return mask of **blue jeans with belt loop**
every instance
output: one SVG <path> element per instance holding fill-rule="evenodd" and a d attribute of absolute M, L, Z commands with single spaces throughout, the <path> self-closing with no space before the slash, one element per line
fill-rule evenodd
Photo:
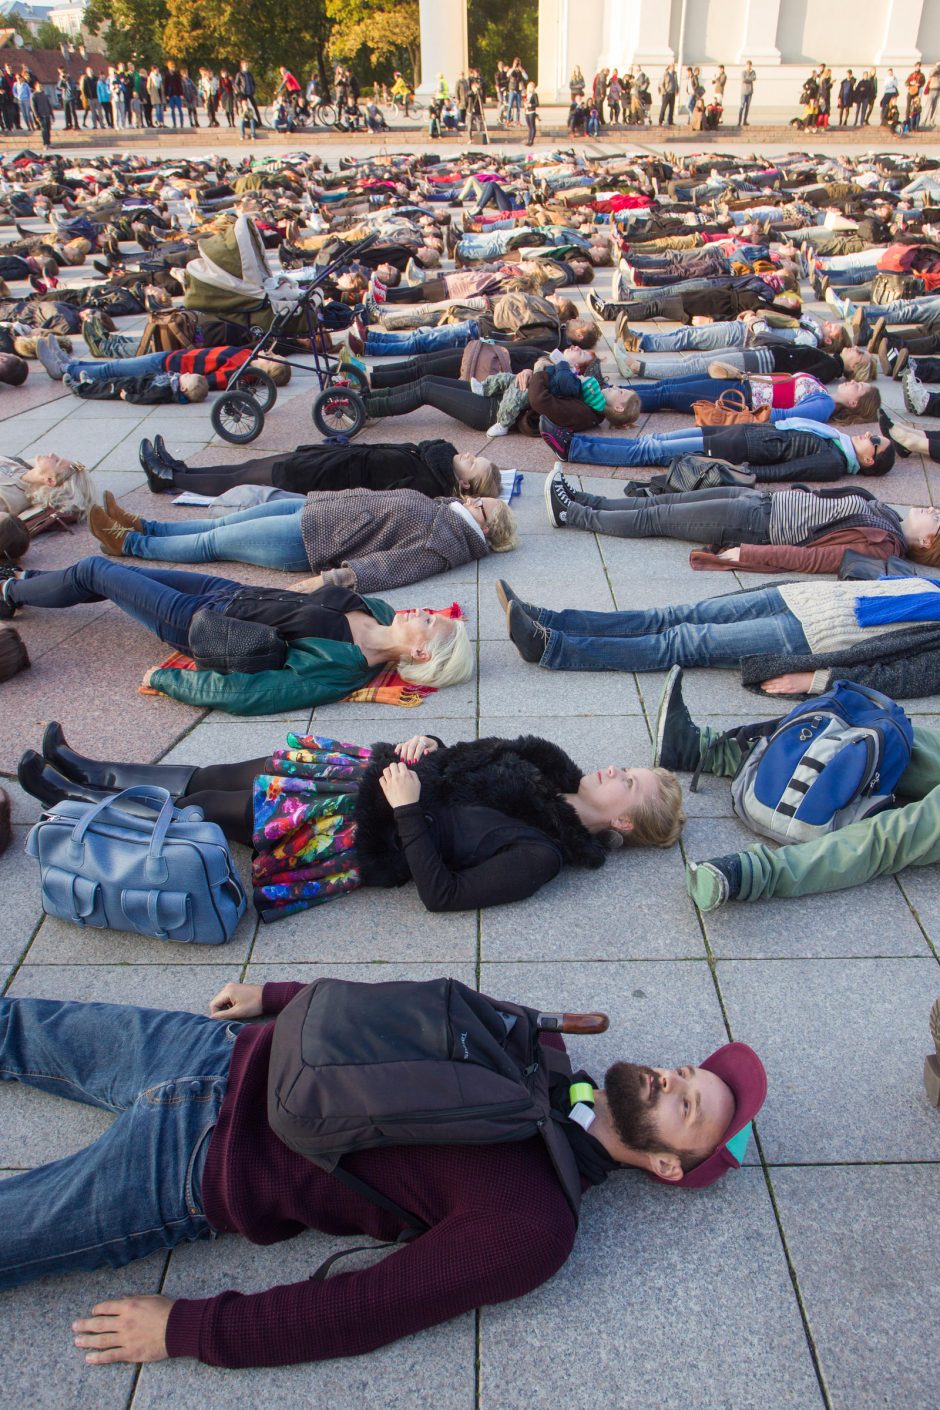
<path fill-rule="evenodd" d="M 241 1025 L 190 1014 L 118 1005 L 6 997 L 0 1000 L 0 1081 L 14 1081 L 113 1113 L 117 1120 L 91 1146 L 75 1154 L 0 1181 L 0 1289 L 8 1289 L 47 1275 L 123 1265 L 162 1249 L 214 1236 L 202 1203 L 202 1174 L 211 1138 L 225 1094 L 234 1042 Z"/>

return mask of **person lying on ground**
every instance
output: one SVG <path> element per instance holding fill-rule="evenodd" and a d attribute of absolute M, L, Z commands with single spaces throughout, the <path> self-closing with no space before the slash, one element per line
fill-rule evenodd
<path fill-rule="evenodd" d="M 835 830 L 818 840 L 774 846 L 758 841 L 739 853 L 686 864 L 688 892 L 702 911 L 710 911 L 729 901 L 754 901 L 775 896 L 792 898 L 829 893 L 854 887 L 883 875 L 896 875 L 909 867 L 940 862 L 940 731 L 913 723 L 913 753 L 896 789 L 896 806 Z M 755 728 L 744 725 L 736 736 L 726 737 L 708 727 L 695 725 L 682 697 L 681 669 L 670 673 L 659 708 L 654 755 L 656 766 L 733 778 L 755 733 L 766 733 L 767 721 Z"/>
<path fill-rule="evenodd" d="M 690 327 L 681 327 L 667 333 L 640 333 L 623 324 L 618 327 L 618 338 L 628 352 L 641 353 L 670 352 L 720 352 L 726 348 L 770 347 L 776 345 L 814 347 L 833 354 L 842 352 L 850 343 L 849 335 L 841 322 L 819 319 L 809 314 L 803 314 L 797 319 L 783 319 L 777 315 L 767 315 L 764 311 L 750 310 L 735 320 Z"/>
<path fill-rule="evenodd" d="M 87 400 L 125 400 L 136 404 L 189 403 L 204 401 L 210 390 L 223 390 L 229 379 L 247 360 L 252 350 L 246 348 L 193 348 L 166 353 L 160 352 L 101 361 L 76 359 L 62 351 L 52 337 L 46 337 L 37 344 L 37 355 L 51 378 L 61 381 L 74 395 Z M 284 364 L 257 358 L 256 365 L 270 376 L 282 381 Z"/>
<path fill-rule="evenodd" d="M 99 798 L 103 791 L 130 786 L 130 778 L 157 783 L 162 776 L 176 799 L 200 806 L 230 840 L 254 847 L 255 906 L 267 921 L 364 885 L 395 887 L 414 879 L 422 903 L 433 912 L 454 912 L 527 899 L 569 865 L 600 868 L 609 850 L 629 845 L 670 847 L 677 841 L 684 819 L 681 790 L 669 772 L 611 765 L 585 773 L 555 744 L 529 736 L 512 739 L 489 738 L 446 747 L 434 737 L 420 736 L 397 749 L 386 743 L 365 747 L 318 738 L 288 735 L 288 747 L 269 758 L 227 763 L 209 770 L 130 764 L 101 764 L 57 747 L 49 760 L 27 750 L 18 775 L 33 796 Z M 309 869 L 329 862 L 320 875 Z"/>
<path fill-rule="evenodd" d="M 197 670 L 152 667 L 143 683 L 185 703 L 242 714 L 262 714 L 332 702 L 368 685 L 377 674 L 393 666 L 406 682 L 442 688 L 468 680 L 473 671 L 473 654 L 463 622 L 419 608 L 396 612 L 384 601 L 333 586 L 303 593 L 247 585 L 220 577 L 156 568 L 135 568 L 92 555 L 60 571 L 19 570 L 0 586 L 0 620 L 9 620 L 23 608 L 61 609 L 87 602 L 111 601 L 173 649 L 195 658 Z M 122 513 L 110 497 L 109 508 Z"/>
<path fill-rule="evenodd" d="M 856 380 L 842 381 L 829 392 L 818 379 L 808 373 L 765 375 L 752 373 L 741 377 L 703 377 L 692 374 L 633 388 L 639 399 L 641 412 L 676 411 L 691 414 L 697 401 L 715 403 L 729 391 L 732 399 L 741 398 L 747 409 L 756 411 L 764 407 L 770 408 L 769 422 L 774 423 L 787 419 L 795 414 L 804 419 L 841 424 L 870 423 L 876 420 L 881 404 L 878 390 Z"/>
<path fill-rule="evenodd" d="M 484 557 L 489 551 L 510 551 L 517 543 L 515 518 L 505 501 L 491 497 L 427 496 L 410 489 L 377 491 L 353 489 L 310 493 L 304 501 L 276 500 L 216 519 L 159 522 L 135 519 L 132 525 L 114 520 L 97 505 L 89 515 L 89 528 L 110 556 L 186 563 L 242 562 L 296 573 L 312 570 L 316 577 L 305 579 L 301 590 L 310 590 L 325 583 L 367 592 L 404 586 Z"/>
<path fill-rule="evenodd" d="M 615 360 L 623 377 L 659 380 L 696 375 L 737 378 L 742 373 L 769 374 L 807 372 L 826 385 L 843 377 L 860 382 L 877 381 L 879 363 L 870 348 L 846 347 L 839 353 L 831 353 L 814 346 L 775 346 L 741 349 L 723 349 L 719 352 L 670 355 L 664 352 L 640 356 L 627 352 L 619 342 L 614 345 Z"/>
<path fill-rule="evenodd" d="M 804 696 L 824 693 L 835 677 L 870 686 L 898 700 L 927 695 L 940 691 L 940 584 L 930 579 L 904 577 L 859 581 L 800 581 L 734 593 L 689 604 L 620 612 L 553 611 L 522 601 L 502 579 L 496 591 L 507 613 L 508 632 L 524 661 L 553 670 L 649 671 L 667 669 L 674 665 L 740 669 L 743 687 L 759 693 Z M 926 609 L 918 597 L 930 599 Z"/>
<path fill-rule="evenodd" d="M 113 1268 L 190 1241 L 237 1233 L 256 1245 L 277 1242 L 311 1228 L 395 1241 L 409 1226 L 288 1147 L 268 1124 L 267 1103 L 274 1019 L 304 987 L 301 983 L 226 984 L 209 1004 L 209 1016 L 48 999 L 0 998 L 0 1054 L 4 1079 L 80 1097 L 118 1115 L 108 1131 L 88 1148 L 0 1182 L 0 1286 L 13 1289 L 47 1274 Z M 430 1230 L 380 1261 L 328 1279 L 309 1278 L 245 1295 L 232 1289 L 208 1296 L 132 1295 L 110 1299 L 105 1277 L 99 1301 L 72 1323 L 73 1340 L 90 1365 L 190 1357 L 221 1367 L 273 1366 L 361 1355 L 472 1310 L 520 1297 L 554 1276 L 573 1251 L 578 1221 L 540 1135 L 524 1140 L 479 1146 L 385 1147 L 347 1156 L 349 1171 L 407 1210 L 416 1202 Z M 675 1186 L 702 1187 L 739 1165 L 767 1088 L 763 1065 L 749 1046 L 726 1043 L 699 1064 L 668 1068 L 616 1061 L 599 1081 L 580 1071 L 587 1112 L 572 1112 L 569 1073 L 558 1091 L 558 1111 L 585 1190 L 622 1168 L 636 1168 Z M 539 1040 L 562 1060 L 564 1041 L 550 1032 Z"/>
<path fill-rule="evenodd" d="M 709 549 L 689 555 L 693 569 L 736 569 L 765 572 L 793 571 L 811 573 L 837 573 L 847 549 L 881 560 L 897 556 L 940 569 L 940 512 L 932 507 L 909 509 L 903 517 L 864 488 L 815 490 L 800 485 L 774 493 L 734 486 L 644 497 L 606 498 L 575 489 L 557 467 L 545 487 L 549 521 L 557 528 L 572 528 L 626 538 L 665 537 L 707 544 Z"/>
<path fill-rule="evenodd" d="M 637 418 L 640 403 L 632 388 L 603 388 L 594 377 L 579 378 L 564 359 L 556 365 L 546 359 L 531 370 L 492 374 L 481 383 L 450 380 L 427 375 L 409 386 L 370 391 L 365 398 L 366 414 L 372 418 L 406 415 L 425 406 L 432 406 L 473 429 L 483 431 L 493 438 L 517 429 L 528 435 L 539 435 L 539 418 L 545 415 L 567 427 L 589 430 L 600 426 L 605 419 L 613 426 L 631 425 Z"/>
<path fill-rule="evenodd" d="M 886 435 L 870 432 L 850 436 L 833 426 L 790 415 L 774 424 L 752 423 L 722 426 L 704 426 L 670 432 L 609 436 L 594 436 L 572 433 L 543 418 L 539 426 L 542 438 L 560 460 L 572 463 L 624 466 L 669 465 L 679 456 L 690 453 L 728 461 L 751 471 L 762 481 L 801 479 L 818 483 L 838 479 L 846 475 L 883 475 L 892 469 L 896 449 Z"/>
<path fill-rule="evenodd" d="M 460 452 L 447 440 L 426 440 L 415 445 L 407 442 L 339 445 L 310 445 L 229 465 L 190 466 L 169 454 L 161 435 L 140 442 L 138 456 L 152 492 L 191 492 L 216 497 L 239 485 L 273 487 L 283 495 L 358 488 L 373 490 L 413 489 L 428 496 L 501 496 L 501 471 L 489 460 L 469 452 Z"/>

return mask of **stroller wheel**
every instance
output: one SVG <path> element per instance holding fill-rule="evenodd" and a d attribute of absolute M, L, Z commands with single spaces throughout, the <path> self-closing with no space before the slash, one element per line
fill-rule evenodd
<path fill-rule="evenodd" d="M 329 387 L 318 395 L 313 405 L 312 412 L 314 424 L 324 437 L 341 436 L 351 437 L 356 435 L 365 423 L 366 418 L 365 407 L 359 394 L 350 387 Z"/>
<path fill-rule="evenodd" d="M 227 391 L 219 397 L 212 409 L 211 420 L 214 430 L 225 440 L 233 444 L 248 444 L 260 434 L 264 424 L 264 412 L 252 396 L 236 391 Z"/>
<path fill-rule="evenodd" d="M 272 377 L 262 369 L 250 364 L 231 385 L 229 390 L 247 395 L 253 398 L 263 414 L 269 412 L 275 404 L 277 397 L 277 387 Z"/>

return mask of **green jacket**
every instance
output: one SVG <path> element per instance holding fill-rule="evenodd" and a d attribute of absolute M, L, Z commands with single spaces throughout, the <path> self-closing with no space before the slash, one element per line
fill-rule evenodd
<path fill-rule="evenodd" d="M 302 638 L 289 643 L 286 664 L 282 669 L 258 672 L 221 674 L 216 672 L 181 669 L 160 669 L 153 672 L 151 682 L 152 687 L 179 701 L 201 708 L 215 708 L 239 715 L 268 714 L 338 701 L 352 691 L 366 686 L 383 667 L 369 665 L 362 651 L 352 643 L 316 638 Z M 382 625 L 391 624 L 395 610 L 381 598 L 365 597 L 363 601 L 371 615 Z"/>

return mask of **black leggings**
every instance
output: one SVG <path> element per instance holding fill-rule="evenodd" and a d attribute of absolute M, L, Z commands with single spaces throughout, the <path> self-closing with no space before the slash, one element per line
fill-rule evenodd
<path fill-rule="evenodd" d="M 424 376 L 417 381 L 404 386 L 373 392 L 367 399 L 366 407 L 369 417 L 401 416 L 425 406 L 432 406 L 474 430 L 485 431 L 495 422 L 501 397 L 478 395 L 471 390 L 469 384 L 440 377 Z"/>
<path fill-rule="evenodd" d="M 267 757 L 238 763 L 209 766 L 196 769 L 183 796 L 186 805 L 201 807 L 206 819 L 217 824 L 222 830 L 229 841 L 251 846 L 253 830 L 253 784 L 255 777 L 265 772 L 268 761 Z"/>
<path fill-rule="evenodd" d="M 214 496 L 221 495 L 229 488 L 244 485 L 273 486 L 272 472 L 275 465 L 284 461 L 288 454 L 282 451 L 278 454 L 257 458 L 237 464 L 225 466 L 218 465 L 190 468 L 184 471 L 174 471 L 173 484 L 175 489 Z"/>
<path fill-rule="evenodd" d="M 375 366 L 370 372 L 371 386 L 376 390 L 402 386 L 417 381 L 427 375 L 439 378 L 458 379 L 464 350 L 439 350 Z M 533 368 L 538 359 L 547 355 L 548 346 L 544 347 L 536 343 L 503 343 L 510 357 L 510 369 L 514 372 Z"/>

